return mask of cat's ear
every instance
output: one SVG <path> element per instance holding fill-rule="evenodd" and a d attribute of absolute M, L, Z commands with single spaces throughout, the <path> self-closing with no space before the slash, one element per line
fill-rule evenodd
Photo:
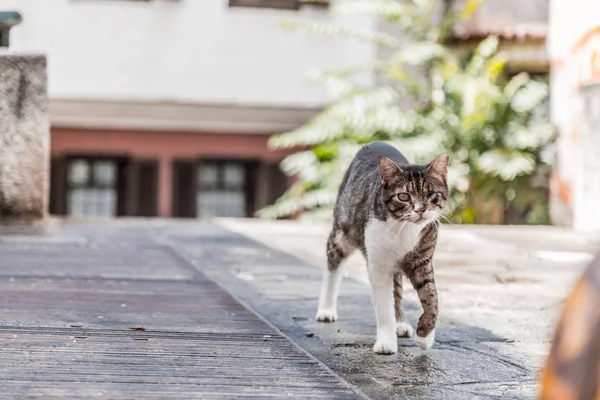
<path fill-rule="evenodd" d="M 392 182 L 397 179 L 398 175 L 402 172 L 401 168 L 390 159 L 386 157 L 379 157 L 379 168 L 383 184 L 388 184 Z"/>
<path fill-rule="evenodd" d="M 446 154 L 441 154 L 432 162 L 431 162 L 427 168 L 427 173 L 438 176 L 442 178 L 446 179 L 447 174 L 448 170 L 449 156 Z"/>

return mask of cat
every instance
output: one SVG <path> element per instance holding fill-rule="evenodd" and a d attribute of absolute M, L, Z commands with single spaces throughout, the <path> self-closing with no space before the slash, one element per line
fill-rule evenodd
<path fill-rule="evenodd" d="M 337 299 L 343 274 L 339 264 L 358 248 L 367 261 L 368 271 L 377 323 L 377 334 L 373 352 L 380 354 L 395 354 L 398 348 L 397 337 L 413 337 L 413 328 L 406 318 L 401 305 L 403 274 L 409 279 L 417 292 L 424 311 L 418 322 L 415 341 L 421 349 L 428 350 L 435 342 L 435 330 L 438 314 L 438 301 L 432 259 L 436 245 L 440 217 L 446 203 L 449 193 L 447 182 L 448 156 L 443 154 L 427 165 L 412 165 L 400 152 L 390 145 L 382 142 L 374 142 L 365 146 L 358 152 L 344 176 L 334 209 L 333 227 L 327 241 L 327 252 L 328 266 L 324 274 L 316 320 L 323 322 L 334 322 L 337 318 Z"/>

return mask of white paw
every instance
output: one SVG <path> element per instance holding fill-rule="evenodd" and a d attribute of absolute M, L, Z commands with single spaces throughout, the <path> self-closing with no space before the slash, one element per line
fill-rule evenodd
<path fill-rule="evenodd" d="M 434 343 L 435 339 L 435 329 L 433 329 L 427 336 L 423 337 L 422 337 L 417 334 L 415 340 L 418 346 L 423 350 L 427 350 L 431 348 Z"/>
<path fill-rule="evenodd" d="M 414 332 L 414 330 L 412 326 L 408 322 L 404 321 L 405 322 L 401 322 L 397 323 L 396 332 L 398 337 L 405 337 L 409 338 L 413 336 Z"/>
<path fill-rule="evenodd" d="M 316 320 L 320 322 L 333 322 L 338 319 L 337 311 L 333 309 L 319 309 L 317 312 L 316 316 Z"/>
<path fill-rule="evenodd" d="M 386 354 L 384 355 L 394 354 L 397 352 L 398 346 L 396 338 L 392 339 L 394 340 L 380 340 L 382 339 L 377 340 L 373 348 L 373 351 L 378 354 Z"/>

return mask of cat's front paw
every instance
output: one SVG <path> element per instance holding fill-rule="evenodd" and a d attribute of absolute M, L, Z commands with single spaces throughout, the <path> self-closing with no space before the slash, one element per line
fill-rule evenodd
<path fill-rule="evenodd" d="M 431 348 L 435 341 L 435 330 L 434 328 L 431 332 L 424 337 L 422 337 L 417 334 L 415 340 L 418 346 L 423 350 L 427 350 Z"/>
<path fill-rule="evenodd" d="M 333 322 L 338 319 L 337 311 L 334 309 L 319 309 L 317 312 L 316 316 L 316 320 L 320 322 Z"/>
<path fill-rule="evenodd" d="M 405 321 L 397 323 L 396 332 L 398 337 L 402 337 L 409 338 L 413 336 L 414 332 L 414 330 L 411 324 Z"/>
<path fill-rule="evenodd" d="M 398 349 L 398 345 L 395 337 L 393 340 L 386 340 L 378 339 L 373 347 L 373 351 L 378 354 L 387 355 L 395 354 Z"/>

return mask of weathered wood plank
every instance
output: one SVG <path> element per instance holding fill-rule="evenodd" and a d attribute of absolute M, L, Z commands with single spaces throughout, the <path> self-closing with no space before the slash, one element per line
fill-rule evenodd
<path fill-rule="evenodd" d="M 54 244 L 0 243 L 0 375 L 2 382 L 3 397 L 74 398 L 102 397 L 111 398 L 219 398 L 332 398 L 347 399 L 359 397 L 347 384 L 294 345 L 212 282 L 200 274 L 168 248 L 141 242 L 128 243 L 126 239 L 121 247 L 111 243 L 91 246 Z"/>

